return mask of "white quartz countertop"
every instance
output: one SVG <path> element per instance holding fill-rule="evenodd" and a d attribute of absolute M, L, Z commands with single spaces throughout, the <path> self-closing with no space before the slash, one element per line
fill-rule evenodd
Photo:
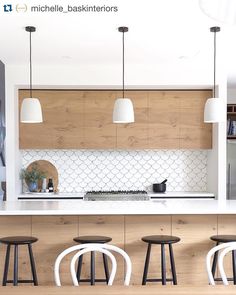
<path fill-rule="evenodd" d="M 60 200 L 28 201 L 14 201 L 0 202 L 0 215 L 150 215 L 177 214 L 236 214 L 236 200 L 220 202 L 216 200 L 203 199 L 201 200 L 191 200 L 179 199 L 163 200 L 156 199 L 149 201 L 94 201 L 72 200 Z"/>
<path fill-rule="evenodd" d="M 205 192 L 188 192 L 184 191 L 184 192 L 170 192 L 160 193 L 148 192 L 148 195 L 152 198 L 213 198 L 214 194 L 213 193 Z M 83 198 L 83 197 L 85 193 L 81 192 L 79 193 L 69 193 L 49 194 L 40 193 L 38 194 L 31 194 L 33 193 L 22 194 L 18 196 L 21 199 L 31 199 L 35 198 L 35 199 L 44 197 L 53 199 L 54 198 L 65 198 L 63 199 L 69 198 L 67 199 L 74 198 Z"/>

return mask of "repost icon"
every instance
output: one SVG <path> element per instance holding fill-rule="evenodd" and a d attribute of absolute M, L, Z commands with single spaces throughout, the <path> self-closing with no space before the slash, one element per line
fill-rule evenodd
<path fill-rule="evenodd" d="M 4 12 L 12 12 L 12 5 L 10 4 L 5 4 L 4 6 L 3 4 Z"/>

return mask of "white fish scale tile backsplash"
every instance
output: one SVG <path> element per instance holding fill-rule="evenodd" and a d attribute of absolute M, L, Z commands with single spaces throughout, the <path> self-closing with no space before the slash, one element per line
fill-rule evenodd
<path fill-rule="evenodd" d="M 83 192 L 89 190 L 134 190 L 151 189 L 151 183 L 160 182 L 166 178 L 168 179 L 167 186 L 167 191 L 207 191 L 207 151 L 203 150 L 140 150 L 136 151 L 120 150 L 21 150 L 22 160 L 22 166 L 26 167 L 33 161 L 42 159 L 47 160 L 54 164 L 58 171 L 59 175 L 59 188 L 60 192 Z"/>

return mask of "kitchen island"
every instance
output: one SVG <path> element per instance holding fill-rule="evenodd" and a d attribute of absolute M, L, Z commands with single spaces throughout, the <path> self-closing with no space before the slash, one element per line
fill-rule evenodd
<path fill-rule="evenodd" d="M 208 284 L 205 266 L 205 257 L 208 251 L 214 244 L 209 238 L 213 235 L 220 234 L 236 234 L 236 201 L 226 201 L 221 203 L 216 200 L 182 200 L 163 200 L 141 201 L 134 202 L 128 201 L 87 202 L 78 200 L 46 201 L 26 201 L 4 202 L 0 203 L 0 236 L 19 235 L 30 235 L 35 236 L 40 240 L 33 245 L 40 285 L 54 285 L 53 272 L 53 265 L 58 254 L 64 249 L 74 244 L 73 238 L 79 235 L 104 235 L 112 237 L 112 244 L 122 247 L 130 255 L 133 265 L 131 284 L 137 285 L 141 283 L 147 245 L 140 240 L 144 235 L 160 234 L 175 235 L 181 238 L 180 243 L 174 245 L 174 251 L 179 285 L 189 284 L 194 285 Z M 160 247 L 153 247 L 149 271 L 150 278 L 160 274 Z M 29 272 L 28 256 L 24 254 L 24 250 L 22 248 L 20 264 L 20 277 L 24 278 Z M 68 260 L 65 260 L 62 267 L 63 283 L 67 285 L 71 284 Z M 123 263 L 118 258 L 118 270 L 116 283 L 122 284 L 123 270 Z M 84 259 L 83 276 L 88 278 L 89 274 L 88 260 Z M 97 277 L 104 277 L 103 270 L 97 261 Z M 167 276 L 170 276 L 168 252 L 167 257 Z M 226 262 L 226 267 L 231 273 L 230 260 Z M 5 248 L 1 247 L 1 256 L 5 255 Z M 3 261 L 0 265 L 2 273 Z"/>

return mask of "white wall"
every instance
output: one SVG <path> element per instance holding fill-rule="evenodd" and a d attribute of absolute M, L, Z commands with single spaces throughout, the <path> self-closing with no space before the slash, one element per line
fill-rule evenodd
<path fill-rule="evenodd" d="M 230 89 L 228 86 L 227 93 L 227 102 L 228 104 L 233 103 L 231 104 L 236 104 L 236 85 L 235 88 L 230 87 Z"/>
<path fill-rule="evenodd" d="M 33 80 L 34 88 L 78 88 L 119 87 L 121 80 L 121 72 L 120 65 L 111 65 L 105 67 L 101 65 L 91 66 L 70 66 L 36 66 L 34 68 L 34 75 Z M 18 103 L 17 90 L 22 87 L 27 88 L 28 82 L 28 66 L 12 66 L 6 65 L 6 116 L 7 130 L 6 145 L 7 185 L 7 190 L 8 200 L 15 200 L 20 188 L 19 174 L 20 162 L 20 158 L 18 136 Z M 144 67 L 140 65 L 127 65 L 126 69 L 127 73 L 126 79 L 128 87 L 147 88 L 208 88 L 211 81 L 203 69 L 189 69 L 187 64 L 181 67 L 181 71 L 178 70 L 174 71 L 174 67 L 166 70 L 165 72 L 159 73 L 158 68 L 150 67 Z M 216 142 L 215 142 L 213 151 L 209 151 L 209 173 L 216 171 L 217 161 L 220 161 L 220 167 L 224 166 L 224 161 L 219 156 L 218 151 L 219 145 L 222 150 L 222 154 L 226 153 L 224 146 L 220 143 L 220 139 L 222 139 L 224 126 L 222 125 L 219 132 L 217 127 L 214 132 Z M 219 175 L 215 175 L 212 180 L 209 188 L 217 193 L 221 190 L 221 198 L 225 197 L 223 188 L 225 185 L 224 178 L 219 177 Z M 226 90 L 225 81 L 222 77 L 219 87 L 219 92 L 225 93 Z M 220 138 L 215 136 L 220 132 Z"/>

